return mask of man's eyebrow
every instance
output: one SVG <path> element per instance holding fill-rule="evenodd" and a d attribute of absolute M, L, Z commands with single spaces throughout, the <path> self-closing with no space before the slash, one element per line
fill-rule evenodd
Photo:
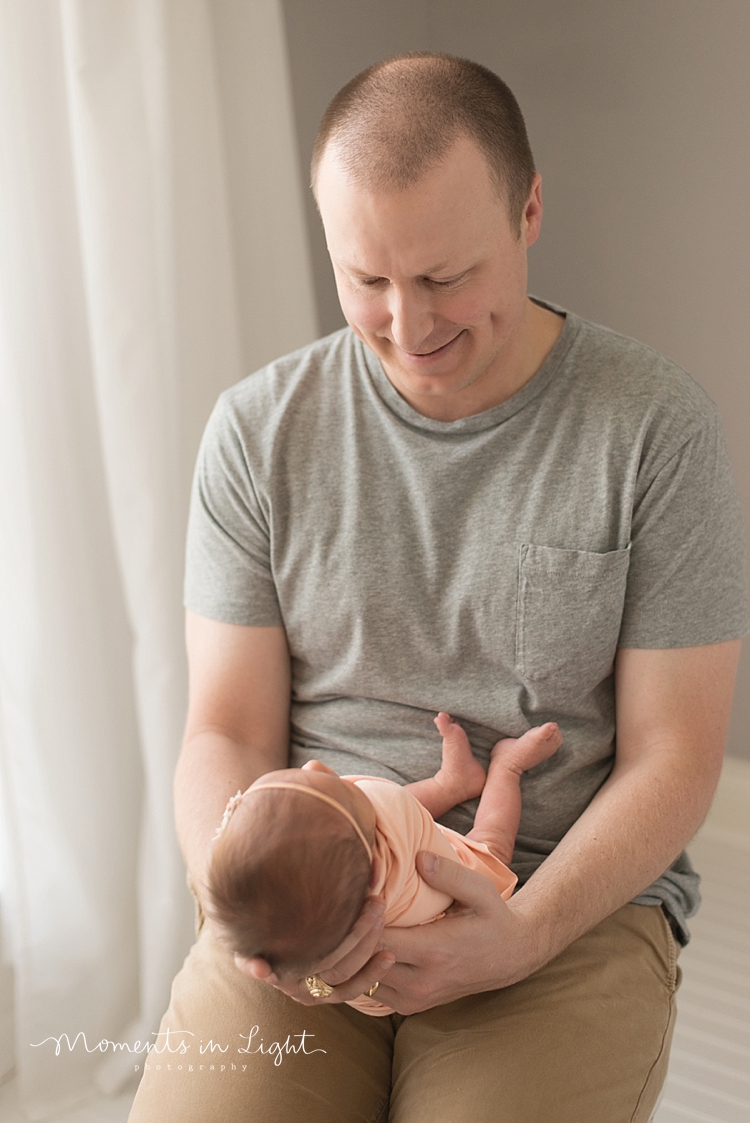
<path fill-rule="evenodd" d="M 458 275 L 458 274 L 466 271 L 466 267 L 458 269 L 452 269 L 449 263 L 442 263 L 430 267 L 424 270 L 422 275 L 429 275 L 440 272 L 449 271 L 454 275 Z"/>
<path fill-rule="evenodd" d="M 356 267 L 347 265 L 346 263 L 340 263 L 346 271 L 358 277 L 372 277 L 377 276 L 377 274 L 362 270 Z"/>
<path fill-rule="evenodd" d="M 418 276 L 428 276 L 438 273 L 450 270 L 452 276 L 458 276 L 469 271 L 474 266 L 468 265 L 458 269 L 450 269 L 450 263 L 442 263 L 428 267 L 416 275 Z M 362 278 L 380 276 L 378 274 L 362 270 L 352 265 L 348 265 L 344 262 L 340 262 L 341 266 L 353 275 Z"/>

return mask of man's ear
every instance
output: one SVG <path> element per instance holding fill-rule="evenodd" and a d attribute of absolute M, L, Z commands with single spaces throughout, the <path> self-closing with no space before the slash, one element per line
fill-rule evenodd
<path fill-rule="evenodd" d="M 533 245 L 539 237 L 543 210 L 541 187 L 542 179 L 540 173 L 535 173 L 530 191 L 521 220 L 521 235 L 525 242 L 526 247 Z"/>

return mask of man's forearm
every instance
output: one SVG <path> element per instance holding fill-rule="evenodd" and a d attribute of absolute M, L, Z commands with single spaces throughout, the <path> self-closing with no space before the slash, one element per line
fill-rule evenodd
<path fill-rule="evenodd" d="M 289 753 L 290 659 L 283 627 L 250 627 L 219 622 L 187 610 L 186 617 L 186 637 L 190 677 L 190 701 L 182 750 L 176 770 L 174 789 L 177 833 L 195 891 L 201 896 L 211 842 L 229 798 L 239 790 L 245 790 L 260 774 L 287 766 Z"/>
<path fill-rule="evenodd" d="M 739 640 L 700 647 L 676 649 L 619 649 L 615 666 L 617 725 L 617 753 L 614 771 L 595 798 L 547 860 L 512 901 L 513 908 L 531 921 L 537 943 L 534 956 L 544 963 L 577 937 L 641 892 L 667 869 L 704 821 L 719 778 L 740 646 Z"/>
<path fill-rule="evenodd" d="M 618 766 L 587 809 L 526 885 L 510 901 L 511 908 L 528 921 L 538 940 L 533 955 L 535 968 L 547 962 L 579 936 L 641 892 L 667 869 L 701 825 L 710 805 L 716 778 L 706 767 L 690 769 L 682 755 L 665 749 L 626 765 Z"/>
<path fill-rule="evenodd" d="M 194 735 L 184 743 L 175 774 L 174 791 L 177 834 L 195 891 L 200 895 L 204 883 L 210 843 L 219 824 L 229 798 L 239 790 L 245 790 L 261 775 L 271 770 L 287 767 L 288 752 L 273 753 L 250 749 L 225 734 L 214 731 L 205 731 Z"/>
<path fill-rule="evenodd" d="M 395 954 L 396 962 L 381 983 L 382 1000 L 400 1013 L 413 1013 L 472 994 L 513 985 L 539 970 L 569 945 L 652 883 L 670 864 L 703 820 L 713 786 L 710 769 L 700 768 L 694 773 L 686 764 L 683 753 L 654 752 L 617 768 L 580 818 L 528 882 L 505 904 L 480 874 L 440 857 L 429 865 L 420 854 L 420 871 L 431 887 L 447 893 L 459 904 L 445 918 L 420 928 L 386 929 L 382 946 Z"/>
<path fill-rule="evenodd" d="M 677 649 L 619 649 L 616 664 L 617 749 L 615 769 L 594 799 L 526 885 L 505 904 L 480 875 L 457 864 L 431 855 L 419 855 L 420 873 L 432 887 L 453 897 L 458 906 L 433 924 L 417 929 L 385 929 L 384 944 L 397 958 L 381 985 L 382 1001 L 402 1013 L 414 1013 L 467 995 L 510 985 L 537 971 L 578 937 L 633 898 L 663 873 L 697 830 L 706 815 L 720 772 L 739 650 L 737 640 L 701 647 Z"/>

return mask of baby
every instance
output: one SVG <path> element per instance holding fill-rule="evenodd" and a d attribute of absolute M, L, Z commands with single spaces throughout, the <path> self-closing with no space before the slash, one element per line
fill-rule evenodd
<path fill-rule="evenodd" d="M 247 789 L 230 800 L 214 843 L 208 874 L 208 910 L 229 949 L 243 957 L 263 957 L 277 974 L 306 975 L 341 943 L 360 914 L 367 894 L 384 894 L 386 903 L 385 922 L 387 926 L 411 926 L 440 918 L 453 900 L 430 886 L 416 873 L 416 852 L 424 849 L 457 860 L 489 877 L 507 900 L 518 880 L 509 868 L 521 814 L 520 775 L 554 754 L 563 739 L 554 722 L 532 729 L 518 739 L 504 738 L 493 747 L 488 774 L 474 757 L 464 729 L 443 712 L 434 721 L 443 739 L 441 768 L 434 777 L 404 786 L 374 777 L 340 776 L 318 761 L 310 761 L 301 769 L 287 769 L 264 774 Z M 481 795 L 473 829 L 465 836 L 433 822 L 457 804 Z M 349 1004 L 369 1014 L 391 1014 L 388 1007 L 364 995 Z"/>

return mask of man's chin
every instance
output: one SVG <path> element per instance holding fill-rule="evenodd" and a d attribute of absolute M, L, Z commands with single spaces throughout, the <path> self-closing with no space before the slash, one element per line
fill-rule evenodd
<path fill-rule="evenodd" d="M 420 376 L 411 370 L 406 370 L 394 364 L 390 366 L 382 363 L 390 382 L 403 398 L 419 412 L 429 412 L 430 403 L 435 404 L 442 399 L 452 401 L 471 385 L 473 380 L 469 374 L 454 370 L 444 374 L 426 373 Z"/>

